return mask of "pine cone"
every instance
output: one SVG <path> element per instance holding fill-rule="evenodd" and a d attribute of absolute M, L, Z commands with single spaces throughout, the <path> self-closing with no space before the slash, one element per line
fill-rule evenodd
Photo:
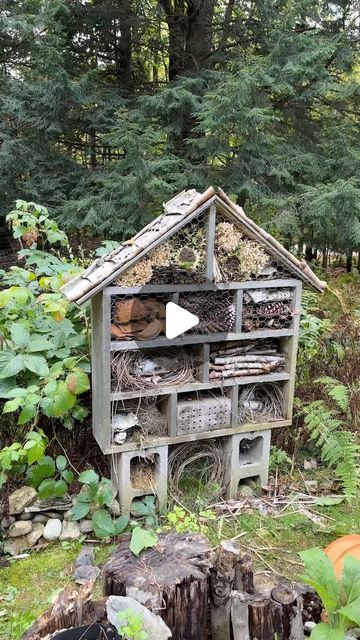
<path fill-rule="evenodd" d="M 286 317 L 291 314 L 291 310 L 290 310 L 289 306 L 282 302 L 270 302 L 259 306 L 257 310 L 257 314 L 267 317 L 280 317 L 278 316 Z"/>

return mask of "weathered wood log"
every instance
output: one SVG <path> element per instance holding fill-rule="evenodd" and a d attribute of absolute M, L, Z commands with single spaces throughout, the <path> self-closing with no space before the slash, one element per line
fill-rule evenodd
<path fill-rule="evenodd" d="M 250 640 L 249 621 L 249 603 L 252 597 L 251 595 L 240 591 L 233 591 L 231 594 L 231 613 L 232 635 L 233 640 Z"/>
<path fill-rule="evenodd" d="M 230 640 L 231 636 L 230 620 L 231 602 L 230 598 L 235 579 L 235 569 L 240 557 L 240 547 L 235 541 L 223 541 L 218 547 L 213 567 L 211 571 L 211 604 L 210 604 L 212 640 Z"/>
<path fill-rule="evenodd" d="M 258 595 L 254 595 L 249 602 L 248 612 L 249 610 L 249 634 L 251 640 L 274 640 L 274 633 L 272 611 L 272 604 L 270 599 L 260 594 Z"/>
<path fill-rule="evenodd" d="M 245 376 L 260 375 L 271 370 L 269 368 L 263 369 L 265 368 L 258 368 L 256 369 L 246 369 L 218 371 L 211 371 L 209 375 L 209 379 L 215 379 L 227 377 L 240 377 Z"/>
<path fill-rule="evenodd" d="M 179 534 L 175 532 L 160 535 L 157 545 L 153 548 L 144 550 L 139 558 L 135 557 L 129 549 L 129 540 L 123 541 L 104 566 L 104 595 L 131 596 L 156 613 L 160 615 L 172 632 L 174 640 L 199 640 L 206 637 L 208 598 L 208 581 L 209 571 L 212 565 L 210 558 L 210 546 L 208 540 L 200 534 Z"/>
<path fill-rule="evenodd" d="M 300 640 L 303 636 L 303 624 L 301 612 L 301 606 L 299 606 L 299 598 L 296 591 L 286 585 L 274 587 L 272 590 L 271 595 L 273 611 L 273 622 L 274 630 L 282 640 Z"/>
<path fill-rule="evenodd" d="M 245 552 L 241 553 L 240 557 L 235 569 L 235 577 L 234 588 L 239 591 L 249 594 L 254 594 L 254 575 L 251 555 Z"/>
<path fill-rule="evenodd" d="M 65 588 L 58 596 L 50 608 L 39 618 L 34 623 L 21 637 L 21 640 L 40 640 L 45 637 L 56 632 L 73 627 L 94 623 L 96 622 L 101 623 L 106 621 L 106 600 L 92 601 L 92 583 L 87 583 L 81 587 L 78 591 L 70 587 Z"/>
<path fill-rule="evenodd" d="M 285 357 L 280 355 L 276 356 L 272 355 L 264 355 L 250 354 L 246 355 L 235 355 L 227 357 L 215 357 L 214 361 L 215 365 L 223 364 L 223 365 L 237 362 L 246 363 L 261 363 L 265 364 L 278 362 L 279 364 L 285 362 Z"/>

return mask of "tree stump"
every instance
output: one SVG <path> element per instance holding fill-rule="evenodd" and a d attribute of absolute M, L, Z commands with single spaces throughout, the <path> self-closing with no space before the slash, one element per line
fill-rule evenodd
<path fill-rule="evenodd" d="M 251 560 L 248 554 L 242 554 L 236 570 L 237 586 L 242 586 L 242 590 L 234 590 L 231 595 L 231 621 L 234 640 L 272 640 L 276 637 L 280 640 L 304 640 L 301 598 L 287 579 L 280 575 L 269 572 L 252 573 Z"/>
<path fill-rule="evenodd" d="M 201 640 L 207 638 L 208 576 L 211 565 L 209 540 L 199 534 L 179 534 L 175 532 L 160 535 L 157 545 L 153 548 L 144 550 L 138 558 L 131 553 L 128 540 L 122 542 L 104 566 L 104 595 L 131 596 L 142 604 L 161 616 L 172 632 L 174 640 Z"/>
<path fill-rule="evenodd" d="M 87 583 L 77 590 L 72 587 L 65 588 L 58 596 L 53 604 L 42 616 L 38 618 L 28 630 L 21 636 L 21 640 L 40 640 L 50 634 L 74 627 L 85 625 L 91 625 L 97 622 L 102 623 L 106 622 L 106 603 L 105 599 L 96 602 L 92 600 L 92 583 Z"/>

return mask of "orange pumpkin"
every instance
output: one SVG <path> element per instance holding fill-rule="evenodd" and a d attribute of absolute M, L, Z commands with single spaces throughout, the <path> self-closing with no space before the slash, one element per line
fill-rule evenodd
<path fill-rule="evenodd" d="M 336 576 L 341 579 L 342 567 L 345 556 L 350 555 L 360 561 L 360 534 L 350 534 L 337 539 L 331 542 L 325 550 L 326 555 L 330 558 L 334 566 Z"/>

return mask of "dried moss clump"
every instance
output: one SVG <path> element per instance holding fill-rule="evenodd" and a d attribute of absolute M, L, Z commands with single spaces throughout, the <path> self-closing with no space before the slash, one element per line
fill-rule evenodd
<path fill-rule="evenodd" d="M 217 225 L 215 242 L 217 251 L 217 257 L 220 269 L 226 279 L 232 279 L 247 280 L 259 276 L 269 261 L 269 257 L 261 246 L 255 242 L 243 236 L 233 224 L 226 222 L 222 222 Z"/>
<path fill-rule="evenodd" d="M 146 284 L 151 280 L 153 273 L 153 269 L 150 260 L 146 258 L 144 258 L 119 277 L 116 281 L 116 285 L 129 287 L 136 286 L 142 286 Z"/>

